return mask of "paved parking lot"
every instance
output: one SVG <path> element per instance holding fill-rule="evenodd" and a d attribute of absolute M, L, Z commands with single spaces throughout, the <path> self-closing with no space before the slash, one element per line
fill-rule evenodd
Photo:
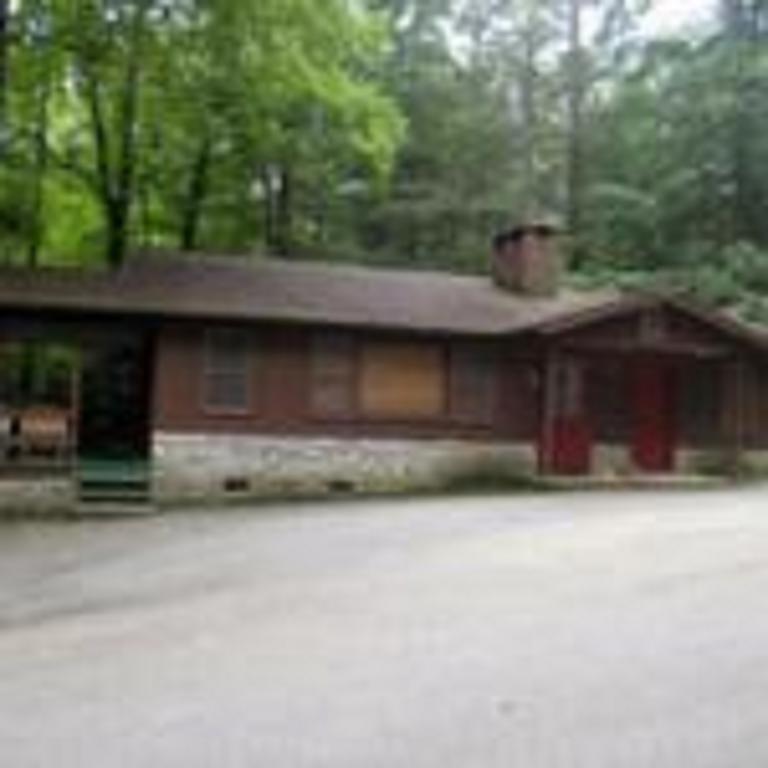
<path fill-rule="evenodd" d="M 604 493 L 264 508 L 107 523 L 33 523 L 0 526 L 0 765 L 4 768 L 552 768 L 759 768 L 768 764 L 768 488 L 705 493 Z"/>

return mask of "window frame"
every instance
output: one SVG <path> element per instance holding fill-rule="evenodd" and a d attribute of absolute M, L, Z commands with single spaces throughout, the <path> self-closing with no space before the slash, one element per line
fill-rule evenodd
<path fill-rule="evenodd" d="M 203 332 L 200 374 L 200 404 L 203 413 L 213 416 L 243 417 L 254 414 L 255 409 L 254 386 L 254 333 L 247 328 L 223 327 L 208 327 Z M 228 335 L 241 337 L 244 353 L 242 371 L 215 369 L 212 365 L 212 353 L 216 347 L 216 338 Z M 222 377 L 242 375 L 244 400 L 241 405 L 225 405 L 212 402 L 210 385 L 213 377 Z"/>

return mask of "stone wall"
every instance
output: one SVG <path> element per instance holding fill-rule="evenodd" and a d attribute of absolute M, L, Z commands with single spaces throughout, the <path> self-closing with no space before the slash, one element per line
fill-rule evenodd
<path fill-rule="evenodd" d="M 459 482 L 485 479 L 489 481 L 531 477 L 535 474 L 537 461 L 535 448 L 523 445 L 504 445 L 463 442 L 341 439 L 221 435 L 197 435 L 160 433 L 154 439 L 155 492 L 159 501 L 219 500 L 238 497 L 307 496 L 332 492 L 393 492 L 434 489 Z"/>
<path fill-rule="evenodd" d="M 702 476 L 733 475 L 740 474 L 762 476 L 768 476 L 768 451 L 744 451 L 738 459 L 734 459 L 725 449 L 702 449 L 678 448 L 675 452 L 675 472 L 680 475 Z M 597 476 L 631 477 L 640 474 L 634 466 L 631 447 L 616 445 L 602 445 L 596 446 L 593 456 L 593 474 Z"/>
<path fill-rule="evenodd" d="M 5 479 L 0 480 L 0 516 L 41 517 L 68 514 L 75 510 L 75 483 L 71 477 L 51 478 L 37 477 L 39 478 Z"/>

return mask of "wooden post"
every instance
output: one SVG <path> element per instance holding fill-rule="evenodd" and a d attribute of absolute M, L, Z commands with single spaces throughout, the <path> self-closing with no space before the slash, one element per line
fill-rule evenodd
<path fill-rule="evenodd" d="M 78 343 L 73 358 L 71 373 L 70 411 L 71 425 L 71 465 L 74 469 L 78 463 L 80 447 L 80 433 L 82 406 L 82 380 L 84 364 L 85 346 L 82 336 L 78 335 Z"/>
<path fill-rule="evenodd" d="M 746 410 L 748 393 L 747 386 L 747 374 L 745 364 L 742 359 L 736 359 L 728 363 L 726 370 L 726 411 L 725 420 L 728 464 L 734 474 L 739 472 L 744 451 L 746 435 Z"/>
<path fill-rule="evenodd" d="M 542 406 L 540 458 L 540 471 L 544 474 L 551 473 L 554 468 L 554 461 L 555 433 L 558 414 L 558 380 L 560 361 L 559 353 L 557 349 L 548 350 L 545 356 L 542 393 Z"/>

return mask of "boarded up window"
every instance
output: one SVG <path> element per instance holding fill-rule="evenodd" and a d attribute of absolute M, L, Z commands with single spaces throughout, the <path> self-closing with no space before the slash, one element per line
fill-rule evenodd
<path fill-rule="evenodd" d="M 487 347 L 468 344 L 464 344 L 453 347 L 451 358 L 451 384 L 450 389 L 451 415 L 458 422 L 465 425 L 491 425 L 496 415 L 497 407 L 497 369 L 493 351 Z"/>
<path fill-rule="evenodd" d="M 253 355 L 252 336 L 243 330 L 216 329 L 207 331 L 205 337 L 203 375 L 203 403 L 206 410 L 225 413 L 247 413 L 251 408 L 252 370 Z"/>
<path fill-rule="evenodd" d="M 312 348 L 312 366 L 311 393 L 312 413 L 317 416 L 329 418 L 351 416 L 356 408 L 356 346 L 352 338 L 343 334 L 317 334 L 313 339 Z"/>
<path fill-rule="evenodd" d="M 375 418 L 404 419 L 416 419 L 435 418 L 446 412 L 446 361 L 443 348 L 438 345 L 406 343 L 370 343 L 363 346 L 361 362 L 361 405 L 364 415 Z"/>

